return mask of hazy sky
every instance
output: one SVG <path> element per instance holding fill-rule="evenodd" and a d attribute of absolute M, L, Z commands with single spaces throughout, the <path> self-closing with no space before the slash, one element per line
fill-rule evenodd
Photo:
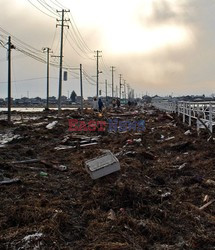
<path fill-rule="evenodd" d="M 105 87 L 104 82 L 106 78 L 111 84 L 111 77 L 110 66 L 116 66 L 114 85 L 119 85 L 119 74 L 123 74 L 123 78 L 133 88 L 138 95 L 144 93 L 165 95 L 204 94 L 209 95 L 214 93 L 215 73 L 215 0 L 107 0 L 39 0 L 0 0 L 0 27 L 12 34 L 12 41 L 20 49 L 30 49 L 21 42 L 17 42 L 13 36 L 41 51 L 43 47 L 51 47 L 54 55 L 59 55 L 60 26 L 56 28 L 56 9 L 60 10 L 60 4 L 70 10 L 70 14 L 66 14 L 65 18 L 70 18 L 71 22 L 67 22 L 71 29 L 65 28 L 64 37 L 64 65 L 71 67 L 79 67 L 80 63 L 91 78 L 90 82 L 95 81 L 96 69 L 96 63 L 93 52 L 100 49 L 103 57 L 99 59 L 100 69 L 103 73 L 100 74 L 100 87 L 104 95 Z M 12 50 L 12 97 L 17 98 L 28 95 L 32 97 L 46 97 L 46 64 L 38 62 L 16 50 Z M 7 97 L 7 50 L 0 46 L 0 97 Z M 67 96 L 73 89 L 79 94 L 79 70 L 74 70 L 68 76 L 68 81 L 63 83 L 63 94 Z M 50 95 L 58 96 L 58 69 L 51 66 L 50 71 Z M 97 87 L 87 82 L 84 77 L 84 96 L 95 95 Z M 5 43 L 8 36 L 0 30 L 0 39 Z M 72 26 L 73 22 L 72 16 L 78 28 L 74 34 Z M 81 41 L 78 32 L 80 32 L 88 48 Z M 59 58 L 51 58 L 58 64 Z M 36 52 L 38 56 L 45 57 L 40 52 Z M 111 90 L 109 85 L 108 90 L 110 95 Z"/>

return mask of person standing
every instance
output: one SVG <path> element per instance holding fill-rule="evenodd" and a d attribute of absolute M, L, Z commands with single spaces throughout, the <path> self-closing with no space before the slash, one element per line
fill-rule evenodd
<path fill-rule="evenodd" d="M 93 100 L 93 109 L 94 111 L 98 111 L 98 102 L 96 96 Z"/>
<path fill-rule="evenodd" d="M 112 101 L 113 108 L 115 108 L 116 104 L 116 100 L 114 98 Z"/>
<path fill-rule="evenodd" d="M 103 106 L 104 106 L 102 101 L 100 97 L 98 101 L 99 112 L 103 112 L 102 111 Z"/>
<path fill-rule="evenodd" d="M 120 100 L 118 98 L 116 103 L 118 108 L 120 107 Z"/>

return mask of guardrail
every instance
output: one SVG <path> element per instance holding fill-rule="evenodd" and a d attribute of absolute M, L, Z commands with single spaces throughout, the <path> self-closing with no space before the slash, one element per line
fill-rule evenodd
<path fill-rule="evenodd" d="M 175 102 L 164 100 L 160 100 L 158 101 L 152 101 L 152 105 L 156 108 L 163 111 L 175 113 L 178 113 L 178 116 L 182 115 L 183 122 L 184 124 L 187 120 L 189 126 L 191 126 L 193 121 L 194 122 L 195 122 L 197 126 L 197 130 L 206 126 L 210 131 L 212 134 L 213 130 L 213 126 L 215 125 L 215 102 L 185 102 L 183 101 Z"/>

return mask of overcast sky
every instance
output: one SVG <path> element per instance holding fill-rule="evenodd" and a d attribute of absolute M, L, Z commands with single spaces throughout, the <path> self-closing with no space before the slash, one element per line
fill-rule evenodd
<path fill-rule="evenodd" d="M 81 64 L 89 76 L 88 82 L 84 77 L 84 97 L 96 95 L 96 86 L 89 83 L 95 82 L 96 64 L 93 51 L 98 50 L 102 51 L 102 58 L 99 58 L 100 72 L 100 88 L 104 96 L 106 78 L 111 85 L 111 77 L 110 66 L 115 66 L 114 79 L 115 85 L 119 85 L 119 73 L 133 89 L 138 95 L 148 93 L 152 95 L 167 95 L 204 94 L 209 95 L 214 93 L 215 73 L 215 1 L 211 0 L 108 0 L 45 0 L 30 0 L 0 0 L 0 27 L 10 33 L 12 37 L 12 41 L 20 49 L 30 49 L 22 41 L 40 51 L 44 47 L 50 47 L 55 55 L 59 55 L 60 27 L 56 27 L 56 9 L 61 10 L 62 5 L 71 11 L 65 17 L 70 18 L 71 22 L 64 23 L 70 26 L 69 32 L 65 26 L 64 37 L 64 65 L 71 67 L 77 67 Z M 24 96 L 34 97 L 38 96 L 46 97 L 46 64 L 37 61 L 16 50 L 12 50 L 12 97 L 17 98 Z M 7 50 L 0 46 L 0 97 L 7 97 Z M 68 76 L 68 81 L 63 82 L 63 94 L 67 96 L 74 89 L 79 96 L 79 71 L 75 68 Z M 58 68 L 50 66 L 50 95 L 58 96 Z M 6 43 L 7 35 L 0 29 L 0 40 Z M 72 26 L 73 22 L 72 16 L 78 28 L 74 34 Z M 56 64 L 60 62 L 58 58 L 52 58 Z M 108 84 L 108 92 L 111 93 L 111 89 Z M 80 32 L 85 44 L 81 41 Z M 16 38 L 20 39 L 22 42 L 17 42 Z M 38 53 L 40 57 L 46 56 Z"/>

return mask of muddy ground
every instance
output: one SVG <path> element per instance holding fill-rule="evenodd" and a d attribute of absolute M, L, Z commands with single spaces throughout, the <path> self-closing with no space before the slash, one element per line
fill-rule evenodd
<path fill-rule="evenodd" d="M 144 249 L 215 249 L 215 193 L 215 147 L 213 139 L 206 140 L 211 136 L 203 129 L 198 136 L 194 125 L 191 129 L 181 123 L 181 119 L 175 115 L 171 116 L 151 108 L 137 108 L 129 111 L 125 110 L 120 111 L 106 110 L 101 118 L 90 110 L 85 110 L 83 115 L 78 111 L 63 111 L 61 117 L 57 117 L 56 111 L 31 114 L 24 114 L 19 122 L 9 126 L 4 121 L 0 121 L 0 244 L 0 249 L 95 249 L 99 250 Z M 94 119 L 99 120 L 105 120 L 112 117 L 129 120 L 145 119 L 146 127 L 144 133 L 124 132 L 68 132 L 68 118 L 83 119 L 87 121 Z M 104 149 L 111 150 L 119 159 L 121 170 L 96 180 L 91 179 L 84 166 L 85 161 L 101 155 Z M 47 129 L 46 125 L 54 121 L 59 121 L 52 129 Z M 32 159 L 36 162 L 19 163 L 19 161 Z M 83 140 L 88 141 L 88 145 L 83 147 Z M 92 137 L 91 141 L 87 138 L 83 139 L 83 136 Z M 66 166 L 66 170 L 59 167 L 61 165 Z M 190 132 L 185 133 L 189 128 Z"/>

